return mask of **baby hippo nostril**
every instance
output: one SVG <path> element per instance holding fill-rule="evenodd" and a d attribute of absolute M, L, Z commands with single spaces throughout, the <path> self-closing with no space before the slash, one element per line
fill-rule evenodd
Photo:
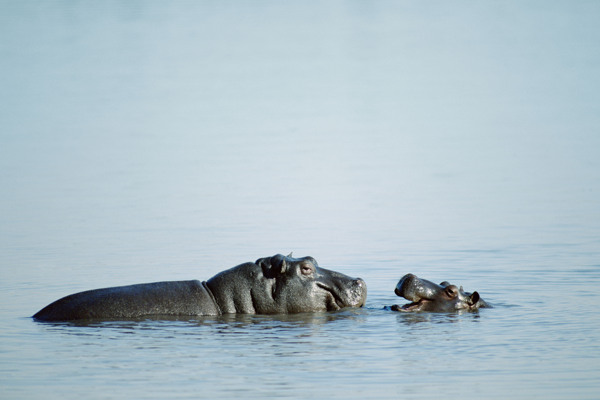
<path fill-rule="evenodd" d="M 417 279 L 417 276 L 413 274 L 409 273 L 402 277 L 399 282 L 399 286 L 402 282 L 411 282 L 416 279 Z"/>

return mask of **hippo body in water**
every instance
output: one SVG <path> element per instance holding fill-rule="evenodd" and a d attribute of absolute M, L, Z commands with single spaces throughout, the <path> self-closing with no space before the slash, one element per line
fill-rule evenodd
<path fill-rule="evenodd" d="M 282 314 L 308 312 L 335 311 L 345 307 L 360 307 L 364 305 L 367 293 L 365 281 L 358 278 L 352 278 L 340 273 L 321 268 L 313 257 L 295 258 L 278 254 L 272 257 L 261 258 L 254 262 L 245 263 L 222 272 L 205 282 L 195 280 L 151 283 L 91 290 L 69 295 L 50 304 L 35 314 L 33 318 L 40 321 L 58 321 L 104 319 L 132 319 L 156 316 L 202 316 L 228 314 Z"/>
<path fill-rule="evenodd" d="M 411 312 L 418 311 L 440 312 L 475 311 L 481 308 L 492 307 L 482 299 L 476 291 L 472 293 L 464 292 L 462 287 L 458 287 L 447 282 L 443 282 L 438 285 L 434 283 L 418 277 L 412 274 L 406 274 L 398 283 L 395 289 L 396 295 L 403 297 L 412 302 L 403 306 L 395 305 L 390 308 L 395 311 Z"/>

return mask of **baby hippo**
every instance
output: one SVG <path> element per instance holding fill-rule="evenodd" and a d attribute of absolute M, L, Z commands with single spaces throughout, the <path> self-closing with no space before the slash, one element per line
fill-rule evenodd
<path fill-rule="evenodd" d="M 406 274 L 398 283 L 395 289 L 395 294 L 412 302 L 401 306 L 397 305 L 391 306 L 391 310 L 408 312 L 415 311 L 442 312 L 453 312 L 462 310 L 469 311 L 475 311 L 481 308 L 492 307 L 482 299 L 476 291 L 472 293 L 464 292 L 462 287 L 458 287 L 445 281 L 438 285 L 432 282 L 419 278 L 412 274 Z"/>

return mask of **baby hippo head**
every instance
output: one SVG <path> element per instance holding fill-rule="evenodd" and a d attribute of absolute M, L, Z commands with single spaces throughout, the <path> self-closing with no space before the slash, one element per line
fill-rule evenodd
<path fill-rule="evenodd" d="M 406 274 L 397 284 L 395 290 L 395 294 L 412 302 L 401 306 L 397 305 L 391 306 L 392 310 L 408 312 L 413 311 L 446 312 L 453 312 L 462 310 L 469 311 L 475 311 L 489 306 L 480 296 L 476 291 L 472 293 L 464 292 L 462 287 L 458 287 L 445 281 L 438 285 L 434 283 L 418 277 L 412 274 Z"/>

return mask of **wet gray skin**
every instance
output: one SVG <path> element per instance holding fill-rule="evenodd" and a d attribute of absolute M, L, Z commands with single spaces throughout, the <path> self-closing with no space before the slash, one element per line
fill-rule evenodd
<path fill-rule="evenodd" d="M 255 262 L 248 262 L 222 272 L 205 282 L 194 280 L 150 283 L 91 290 L 67 296 L 52 303 L 35 314 L 33 318 L 40 321 L 60 321 L 102 319 L 131 319 L 166 316 L 192 316 L 234 314 L 289 314 L 305 312 L 335 311 L 347 307 L 362 307 L 366 301 L 367 291 L 365 282 L 359 278 L 352 278 L 340 273 L 319 267 L 316 260 L 312 257 L 296 258 L 279 255 L 259 259 Z"/>
<path fill-rule="evenodd" d="M 458 287 L 445 281 L 438 285 L 434 283 L 418 277 L 412 274 L 406 274 L 398 283 L 395 289 L 395 294 L 412 302 L 401 306 L 395 305 L 390 308 L 395 311 L 413 312 L 418 311 L 438 312 L 475 311 L 481 308 L 491 307 L 484 301 L 476 291 L 472 293 L 464 292 L 462 287 Z"/>

